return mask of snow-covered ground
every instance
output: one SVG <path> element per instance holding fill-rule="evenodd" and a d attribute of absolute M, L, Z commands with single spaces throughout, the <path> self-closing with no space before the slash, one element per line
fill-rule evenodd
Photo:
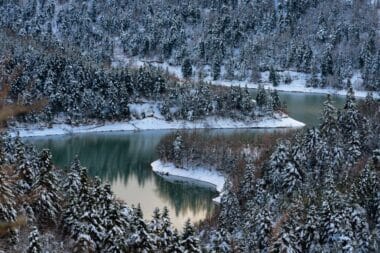
<path fill-rule="evenodd" d="M 166 121 L 163 119 L 153 117 L 149 117 L 142 119 L 136 119 L 125 122 L 109 122 L 101 124 L 96 124 L 77 126 L 73 126 L 66 124 L 53 124 L 51 128 L 35 125 L 20 126 L 16 128 L 11 128 L 9 131 L 12 136 L 29 137 L 71 134 L 87 133 L 96 132 L 125 131 L 154 130 L 183 129 L 203 129 L 207 128 L 214 129 L 252 128 L 299 128 L 305 126 L 305 124 L 286 116 L 278 116 L 275 118 L 265 118 L 254 121 L 247 122 L 230 119 L 211 117 L 202 120 L 192 121 L 179 120 L 175 121 Z"/>
<path fill-rule="evenodd" d="M 220 193 L 222 193 L 225 182 L 225 177 L 220 173 L 214 169 L 209 169 L 201 167 L 178 168 L 172 163 L 165 163 L 160 160 L 157 160 L 151 163 L 152 170 L 159 175 L 170 181 L 175 181 L 188 182 L 203 186 L 209 187 L 213 188 Z M 216 202 L 220 202 L 220 195 L 219 197 L 212 199 Z"/>
<path fill-rule="evenodd" d="M 262 72 L 260 82 L 252 82 L 248 80 L 227 80 L 223 78 L 225 75 L 225 70 L 222 65 L 221 78 L 223 79 L 215 81 L 211 78 L 211 66 L 204 66 L 202 71 L 204 72 L 205 78 L 202 80 L 212 83 L 213 85 L 230 86 L 240 86 L 242 87 L 247 86 L 248 88 L 257 89 L 260 83 L 266 88 L 275 89 L 279 91 L 290 92 L 315 93 L 318 94 L 329 94 L 345 96 L 347 92 L 346 90 L 338 90 L 330 87 L 322 88 L 318 88 L 306 87 L 306 81 L 310 78 L 310 74 L 293 71 L 282 71 L 277 73 L 284 78 L 285 75 L 291 77 L 291 83 L 287 84 L 281 81 L 278 86 L 274 87 L 269 81 L 269 71 Z M 134 67 L 140 67 L 146 65 L 150 65 L 161 68 L 181 80 L 183 79 L 181 68 L 181 66 L 173 66 L 166 62 L 161 63 L 157 61 L 146 60 L 134 58 L 128 58 L 121 48 L 120 38 L 115 38 L 114 56 L 113 59 L 112 66 L 117 67 L 123 67 L 127 66 Z M 359 73 L 354 73 L 353 77 L 350 80 L 353 86 L 355 92 L 355 96 L 359 98 L 363 98 L 367 96 L 367 91 L 361 90 L 363 80 L 362 79 Z M 373 94 L 375 98 L 380 98 L 380 94 L 378 92 Z M 194 73 L 192 77 L 197 77 L 199 73 Z"/>

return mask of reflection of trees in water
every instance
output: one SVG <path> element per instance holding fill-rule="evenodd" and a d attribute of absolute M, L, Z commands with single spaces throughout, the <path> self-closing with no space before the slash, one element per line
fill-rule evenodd
<path fill-rule="evenodd" d="M 160 198 L 168 200 L 171 206 L 175 211 L 175 215 L 185 214 L 190 210 L 195 216 L 201 210 L 206 210 L 207 215 L 211 215 L 214 209 L 214 205 L 212 199 L 218 196 L 218 193 L 209 189 L 202 187 L 194 185 L 179 183 L 169 183 L 159 176 L 155 176 L 155 180 Z"/>
<path fill-rule="evenodd" d="M 95 175 L 112 182 L 119 176 L 127 183 L 130 175 L 135 175 L 140 185 L 143 185 L 146 179 L 150 179 L 153 175 L 149 163 L 156 159 L 155 152 L 155 148 L 164 133 L 158 134 L 149 134 L 135 133 L 125 135 L 121 134 L 117 135 L 113 134 L 103 135 L 104 134 L 76 136 L 59 138 L 55 137 L 41 140 L 32 140 L 38 147 L 49 148 L 52 150 L 55 164 L 61 167 L 66 167 L 70 164 L 74 157 L 78 154 L 82 165 L 88 168 L 91 175 Z"/>
<path fill-rule="evenodd" d="M 160 177 L 153 174 L 150 165 L 151 162 L 157 159 L 156 148 L 159 142 L 168 132 L 164 131 L 159 133 L 147 132 L 143 132 L 127 134 L 88 134 L 80 136 L 69 136 L 51 137 L 40 139 L 31 139 L 30 141 L 40 148 L 50 148 L 53 154 L 54 163 L 62 168 L 68 167 L 75 155 L 79 156 L 82 165 L 88 168 L 91 175 L 98 176 L 111 183 L 121 178 L 126 185 L 130 176 L 134 175 L 137 179 L 139 185 L 144 186 L 145 180 L 154 179 L 159 197 L 167 201 L 175 212 L 176 216 L 183 215 L 189 212 L 189 211 L 196 215 L 201 211 L 211 215 L 214 207 L 212 200 L 218 194 L 205 188 L 186 184 L 172 183 L 166 181 Z"/>

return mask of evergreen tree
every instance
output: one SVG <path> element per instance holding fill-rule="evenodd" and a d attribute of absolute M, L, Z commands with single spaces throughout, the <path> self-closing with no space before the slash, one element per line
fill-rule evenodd
<path fill-rule="evenodd" d="M 15 203 L 16 198 L 15 194 L 13 190 L 13 186 L 10 182 L 7 176 L 2 172 L 0 172 L 0 197 L 1 195 L 0 204 L 0 220 L 6 223 L 15 221 L 16 217 L 17 217 L 17 213 L 15 209 L 16 207 L 16 201 Z"/>
<path fill-rule="evenodd" d="M 190 220 L 187 220 L 184 226 L 183 232 L 181 238 L 180 245 L 183 251 L 186 252 L 192 253 L 201 252 L 200 248 L 199 247 L 199 240 L 195 235 L 195 233 L 192 225 L 191 224 Z"/>
<path fill-rule="evenodd" d="M 267 105 L 268 97 L 267 93 L 265 89 L 262 85 L 259 85 L 256 98 L 257 105 L 261 108 L 262 108 Z"/>
<path fill-rule="evenodd" d="M 185 79 L 190 78 L 192 75 L 192 67 L 190 59 L 186 58 L 183 62 L 182 67 L 182 74 Z"/>
<path fill-rule="evenodd" d="M 128 242 L 129 248 L 128 246 L 128 251 L 131 252 L 152 252 L 156 250 L 156 246 L 149 232 L 146 224 L 144 220 L 143 219 L 143 214 L 140 205 L 138 205 L 138 206 L 135 210 L 135 216 L 132 225 L 132 230 L 133 234 L 129 237 Z"/>
<path fill-rule="evenodd" d="M 70 167 L 70 170 L 63 186 L 63 188 L 65 191 L 69 196 L 73 196 L 78 194 L 81 186 L 81 182 L 80 173 L 81 167 L 80 162 L 78 156 L 76 156 L 73 161 Z"/>
<path fill-rule="evenodd" d="M 272 65 L 269 71 L 269 80 L 275 88 L 276 87 L 277 87 L 279 83 L 278 76 L 276 72 L 273 67 Z"/>
<path fill-rule="evenodd" d="M 271 91 L 271 95 L 273 102 L 273 109 L 274 111 L 278 111 L 282 109 L 283 109 L 282 104 L 280 98 L 276 89 L 275 90 L 274 89 L 272 93 Z"/>
<path fill-rule="evenodd" d="M 211 242 L 207 249 L 208 252 L 215 253 L 225 253 L 230 252 L 232 251 L 230 234 L 226 231 L 222 229 L 220 230 L 212 231 L 211 235 L 210 236 L 210 242 Z"/>
<path fill-rule="evenodd" d="M 221 210 L 219 216 L 219 218 L 220 226 L 228 231 L 232 231 L 236 229 L 238 229 L 239 225 L 241 222 L 241 212 L 238 198 L 235 192 L 233 192 L 231 183 L 228 182 L 227 181 L 225 185 L 226 189 L 221 198 Z"/>
<path fill-rule="evenodd" d="M 323 107 L 322 118 L 321 117 L 322 122 L 320 126 L 320 131 L 322 136 L 330 142 L 334 143 L 337 141 L 339 132 L 337 118 L 337 111 L 335 107 L 333 105 L 331 99 L 331 95 L 329 94 L 328 93 L 326 101 L 323 103 Z"/>
<path fill-rule="evenodd" d="M 181 134 L 178 131 L 176 134 L 176 137 L 173 143 L 173 155 L 176 166 L 182 166 L 183 154 L 184 146 Z"/>
<path fill-rule="evenodd" d="M 331 75 L 333 75 L 333 59 L 331 51 L 330 46 L 326 48 L 322 56 L 321 65 L 321 74 L 326 77 L 326 76 Z"/>
<path fill-rule="evenodd" d="M 33 227 L 31 232 L 29 236 L 29 243 L 30 243 L 27 249 L 27 253 L 42 253 L 42 247 L 41 242 L 39 236 L 40 236 L 38 231 L 37 227 Z"/>
<path fill-rule="evenodd" d="M 212 66 L 212 76 L 214 81 L 218 80 L 220 76 L 221 71 L 221 67 L 219 61 L 217 60 L 215 60 Z"/>

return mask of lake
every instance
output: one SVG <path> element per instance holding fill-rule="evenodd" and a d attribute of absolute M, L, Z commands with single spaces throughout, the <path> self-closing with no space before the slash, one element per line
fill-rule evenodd
<path fill-rule="evenodd" d="M 211 200 L 219 194 L 212 190 L 194 185 L 167 182 L 152 172 L 150 163 L 157 159 L 156 147 L 162 138 L 172 132 L 160 130 L 160 131 L 122 132 L 98 133 L 75 135 L 26 138 L 26 142 L 34 144 L 38 149 L 49 148 L 53 155 L 53 161 L 60 168 L 67 168 L 76 155 L 78 155 L 82 165 L 88 168 L 91 175 L 99 177 L 110 184 L 117 198 L 123 200 L 129 205 L 140 203 L 146 219 L 150 219 L 154 208 L 167 206 L 170 212 L 173 225 L 180 230 L 188 217 L 194 222 L 199 221 L 212 214 L 215 206 Z M 279 92 L 282 101 L 286 101 L 289 115 L 297 120 L 304 122 L 309 126 L 317 125 L 319 121 L 323 104 L 327 95 L 296 93 L 289 93 Z M 246 130 L 201 130 L 206 134 L 223 134 L 230 135 L 240 131 L 255 135 L 274 130 L 257 129 Z M 333 100 L 336 106 L 340 108 L 344 102 L 344 97 L 333 96 Z"/>

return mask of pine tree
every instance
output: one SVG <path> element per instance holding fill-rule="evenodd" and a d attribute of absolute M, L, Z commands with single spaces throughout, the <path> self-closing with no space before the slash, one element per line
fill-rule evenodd
<path fill-rule="evenodd" d="M 276 87 L 277 87 L 279 83 L 278 76 L 276 72 L 273 67 L 274 66 L 271 66 L 269 72 L 269 80 L 275 88 Z"/>
<path fill-rule="evenodd" d="M 278 111 L 282 109 L 283 109 L 282 104 L 280 98 L 276 89 L 275 90 L 274 89 L 272 93 L 271 91 L 271 95 L 273 102 L 273 109 L 274 111 Z"/>
<path fill-rule="evenodd" d="M 272 225 L 273 215 L 270 211 L 270 209 L 266 206 L 260 208 L 260 205 L 256 205 L 248 209 L 250 212 L 248 215 L 245 225 L 245 229 L 247 233 L 246 238 L 247 242 L 246 244 L 247 250 L 256 249 L 258 252 L 263 251 L 267 251 L 270 245 L 271 241 Z"/>
<path fill-rule="evenodd" d="M 37 227 L 33 227 L 31 232 L 29 236 L 29 243 L 30 243 L 27 249 L 27 253 L 42 253 L 42 247 L 41 242 L 39 236 L 40 236 Z"/>
<path fill-rule="evenodd" d="M 192 67 L 191 62 L 189 58 L 187 58 L 183 61 L 182 68 L 182 74 L 185 79 L 190 78 L 192 75 Z"/>
<path fill-rule="evenodd" d="M 357 109 L 355 98 L 355 94 L 351 85 L 348 89 L 347 93 L 346 98 L 344 109 L 340 115 L 340 117 L 338 118 L 340 126 L 342 130 L 345 141 L 349 141 L 353 135 L 355 131 L 358 131 L 362 129 L 362 125 L 364 121 L 364 120 L 360 115 Z"/>
<path fill-rule="evenodd" d="M 256 170 L 254 165 L 252 162 L 248 162 L 245 169 L 243 181 L 241 185 L 241 192 L 243 197 L 247 198 L 253 194 L 255 189 L 255 174 Z"/>
<path fill-rule="evenodd" d="M 321 229 L 320 225 L 321 223 L 319 214 L 316 206 L 315 205 L 311 205 L 311 206 L 307 208 L 307 213 L 305 222 L 300 231 L 300 237 L 302 244 L 302 251 L 307 252 L 321 252 L 322 248 L 321 243 L 320 245 L 321 239 Z"/>
<path fill-rule="evenodd" d="M 276 190 L 281 191 L 283 182 L 282 181 L 282 176 L 284 172 L 288 160 L 289 152 L 289 142 L 284 141 L 278 143 L 275 150 L 272 154 L 269 161 L 267 173 L 267 177 L 271 184 Z"/>
<path fill-rule="evenodd" d="M 162 213 L 161 218 L 162 229 L 160 235 L 159 234 L 160 239 L 160 243 L 161 249 L 165 252 L 175 252 L 179 251 L 180 246 L 179 243 L 178 233 L 177 233 L 172 229 L 169 214 L 168 208 L 165 206 Z"/>
<path fill-rule="evenodd" d="M 212 66 L 212 70 L 213 80 L 215 81 L 219 79 L 221 71 L 221 66 L 218 60 L 215 60 Z"/>
<path fill-rule="evenodd" d="M 64 183 L 63 187 L 64 191 L 69 195 L 67 196 L 73 196 L 78 194 L 81 186 L 81 182 L 80 173 L 81 167 L 80 162 L 78 156 L 76 156 L 73 161 L 70 167 L 70 170 Z"/>
<path fill-rule="evenodd" d="M 223 229 L 219 230 L 213 231 L 212 232 L 210 236 L 210 244 L 207 248 L 207 252 L 214 253 L 223 253 L 232 252 L 231 241 L 231 237 L 229 233 Z"/>
<path fill-rule="evenodd" d="M 267 105 L 268 96 L 266 91 L 264 87 L 261 85 L 259 85 L 256 98 L 257 105 L 261 108 L 262 108 Z"/>
<path fill-rule="evenodd" d="M 15 221 L 16 217 L 17 217 L 17 213 L 15 209 L 16 207 L 16 201 L 15 203 L 16 198 L 15 194 L 13 191 L 13 187 L 8 178 L 3 172 L 0 172 L 0 197 L 1 195 L 0 204 L 0 221 L 11 222 Z"/>
<path fill-rule="evenodd" d="M 183 251 L 185 252 L 192 253 L 201 252 L 200 248 L 199 247 L 199 240 L 195 235 L 195 233 L 192 225 L 191 224 L 190 220 L 187 220 L 184 226 L 183 232 L 181 238 L 180 245 Z"/>
<path fill-rule="evenodd" d="M 135 210 L 134 219 L 132 225 L 132 230 L 133 234 L 129 237 L 128 242 L 129 248 L 128 246 L 128 251 L 131 252 L 152 252 L 156 250 L 156 246 L 149 232 L 146 224 L 144 220 L 143 219 L 143 214 L 140 205 L 138 205 L 138 206 Z"/>
<path fill-rule="evenodd" d="M 269 251 L 274 253 L 287 252 L 302 252 L 301 249 L 300 244 L 299 246 L 298 236 L 295 230 L 295 226 L 291 220 L 285 217 L 283 221 L 281 220 L 278 222 L 282 223 L 279 228 L 279 232 L 275 232 L 273 236 L 274 236 L 274 240 L 271 246 Z"/>
<path fill-rule="evenodd" d="M 281 173 L 282 187 L 285 191 L 286 190 L 287 194 L 295 194 L 300 192 L 302 184 L 303 179 L 303 175 L 304 173 L 292 163 L 291 162 L 287 162 L 284 169 Z"/>
<path fill-rule="evenodd" d="M 94 241 L 93 241 L 91 237 L 85 234 L 79 234 L 75 242 L 73 250 L 73 253 L 87 253 L 96 252 L 96 245 Z"/>
<path fill-rule="evenodd" d="M 176 136 L 176 137 L 173 143 L 173 155 L 174 161 L 177 167 L 178 166 L 182 166 L 183 155 L 184 147 L 182 136 L 179 131 L 178 133 L 177 131 Z"/>
<path fill-rule="evenodd" d="M 326 101 L 323 103 L 322 122 L 320 126 L 320 132 L 323 137 L 331 143 L 336 143 L 336 142 L 339 138 L 339 132 L 337 118 L 337 111 L 335 107 L 333 105 L 331 99 L 331 95 L 329 94 L 328 93 Z"/>
<path fill-rule="evenodd" d="M 47 222 L 47 221 L 56 222 L 61 209 L 60 203 L 61 199 L 59 195 L 58 182 L 57 176 L 53 170 L 53 164 L 52 164 L 50 151 L 44 149 L 39 156 L 40 176 L 38 181 L 33 191 L 38 197 L 34 203 L 33 206 L 35 213 L 38 213 L 40 220 Z"/>
<path fill-rule="evenodd" d="M 241 211 L 238 198 L 237 197 L 236 193 L 232 191 L 232 187 L 231 183 L 227 182 L 226 181 L 225 187 L 226 189 L 222 195 L 221 200 L 221 210 L 219 216 L 219 218 L 220 226 L 228 231 L 233 231 L 234 229 L 238 229 L 239 225 L 241 222 Z"/>

